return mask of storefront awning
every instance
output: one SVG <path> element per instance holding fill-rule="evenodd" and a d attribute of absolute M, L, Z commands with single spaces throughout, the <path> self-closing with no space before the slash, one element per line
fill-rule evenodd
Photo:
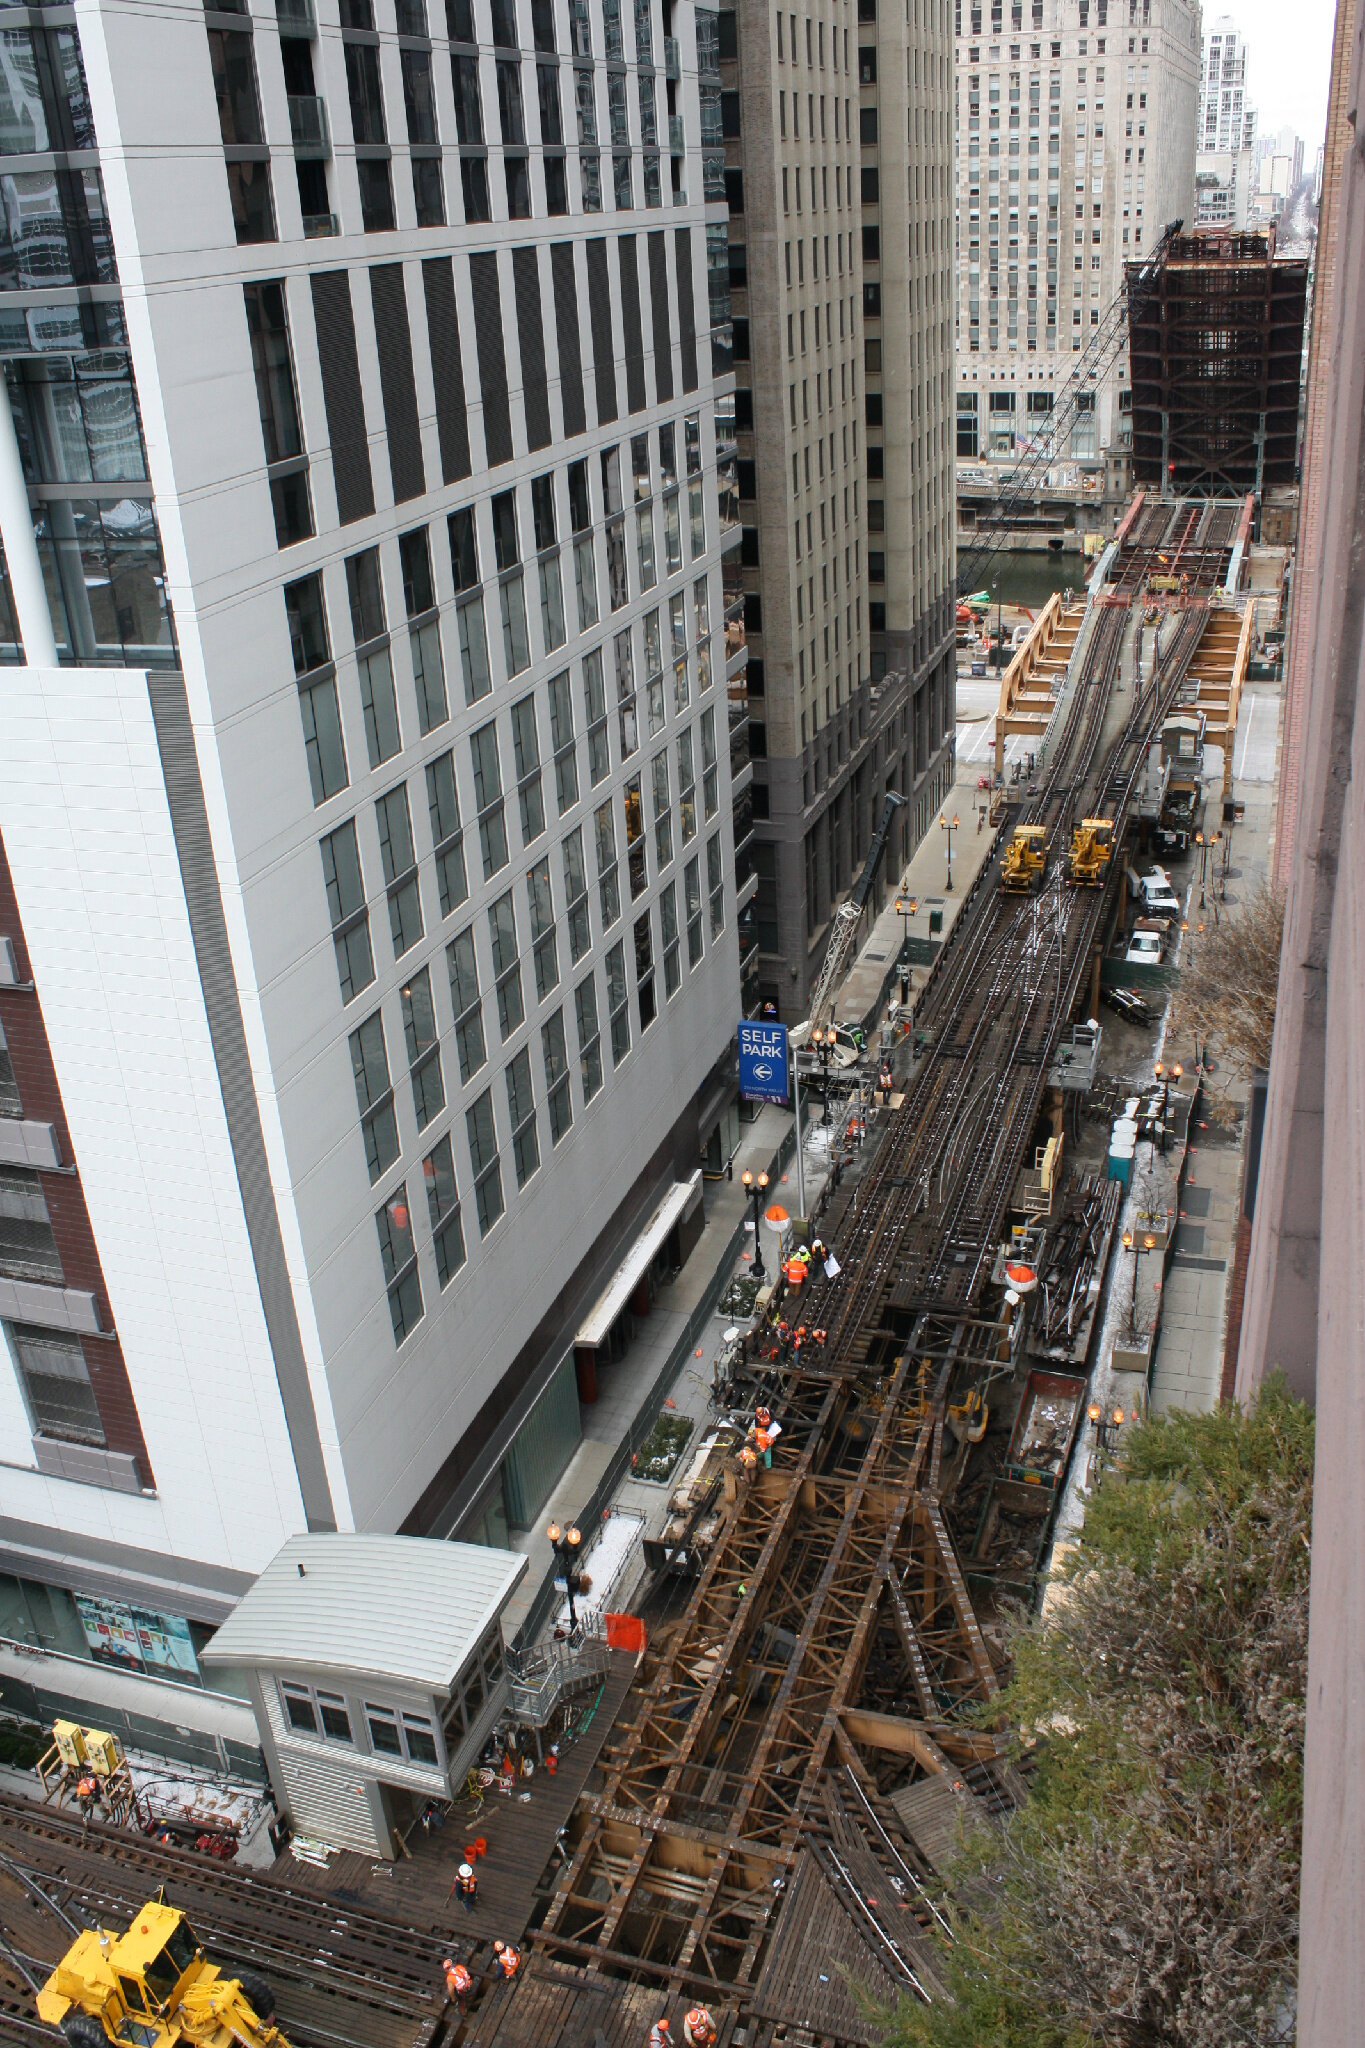
<path fill-rule="evenodd" d="M 672 1230 L 689 1207 L 700 1188 L 702 1175 L 699 1168 L 688 1181 L 674 1183 L 667 1192 L 578 1331 L 575 1344 L 594 1349 L 605 1341 L 613 1324 L 628 1305 L 637 1285 Z"/>

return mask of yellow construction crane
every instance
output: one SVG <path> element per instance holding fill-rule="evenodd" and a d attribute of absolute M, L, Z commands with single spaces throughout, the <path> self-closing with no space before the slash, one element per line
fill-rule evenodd
<path fill-rule="evenodd" d="M 159 1899 L 144 1906 L 121 1936 L 100 1928 L 83 1930 L 36 1996 L 40 2019 L 59 2029 L 72 2048 L 107 2048 L 107 2043 L 137 2044 L 137 2048 L 180 2048 L 180 2044 L 202 2044 L 202 2048 L 290 2048 L 284 2036 L 273 2024 L 274 1999 L 267 1983 L 248 1972 L 229 1977 L 207 1960 L 185 1915 Z"/>
<path fill-rule="evenodd" d="M 1083 819 L 1074 827 L 1069 855 L 1068 876 L 1072 883 L 1082 886 L 1100 887 L 1106 879 L 1113 850 L 1113 819 L 1093 817 Z"/>
<path fill-rule="evenodd" d="M 1001 887 L 1006 892 L 1025 893 L 1042 880 L 1046 868 L 1045 827 L 1040 824 L 1018 825 L 1001 862 Z"/>

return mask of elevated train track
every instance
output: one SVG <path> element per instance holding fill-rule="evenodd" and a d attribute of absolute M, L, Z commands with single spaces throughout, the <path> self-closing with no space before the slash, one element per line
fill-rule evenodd
<path fill-rule="evenodd" d="M 923 1020 L 930 1045 L 837 1241 L 843 1274 L 802 1301 L 802 1321 L 827 1333 L 824 1347 L 772 1372 L 772 1404 L 784 1423 L 771 1464 L 739 1492 L 681 1621 L 660 1648 L 633 1722 L 604 1756 L 606 1782 L 570 1823 L 571 1852 L 536 1937 L 539 1965 L 591 1986 L 645 1984 L 759 2023 L 760 2044 L 803 2022 L 773 1991 L 792 1941 L 785 1892 L 809 1892 L 804 1859 L 815 1852 L 834 1899 L 840 1892 L 838 1844 L 852 1825 L 898 1902 L 894 1943 L 862 1930 L 893 1978 L 934 1992 L 929 1875 L 878 1791 L 876 1762 L 888 1749 L 923 1770 L 971 1775 L 980 1796 L 997 1803 L 1018 1789 L 992 1738 L 960 1723 L 961 1710 L 997 1690 L 997 1663 L 975 1613 L 942 1511 L 961 1461 L 944 1421 L 950 1392 L 996 1363 L 1000 1329 L 981 1299 L 1019 1166 L 1037 1120 L 1049 1059 L 1090 967 L 1104 895 L 1063 886 L 1061 855 L 1081 804 L 1123 819 L 1148 741 L 1177 695 L 1233 538 L 1235 507 L 1145 507 L 1117 565 L 1122 598 L 1102 604 L 1048 751 L 1046 773 L 1017 816 L 1045 826 L 1053 879 L 1036 898 L 1004 896 L 988 874 L 941 960 Z M 1190 566 L 1183 613 L 1167 621 L 1156 665 L 1118 735 L 1101 751 L 1133 606 L 1151 565 L 1174 551 Z M 524 2048 L 517 2028 L 515 1998 L 501 2011 L 499 2043 Z M 853 2011 L 826 2027 L 829 2040 L 864 2039 Z"/>

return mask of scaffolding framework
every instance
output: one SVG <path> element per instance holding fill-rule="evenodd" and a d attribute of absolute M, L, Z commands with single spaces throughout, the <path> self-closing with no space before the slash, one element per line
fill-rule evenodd
<path fill-rule="evenodd" d="M 1240 496 L 1295 482 L 1299 391 L 1307 289 L 1307 262 L 1275 257 L 1273 236 L 1242 234 L 1180 236 L 1146 297 L 1135 303 L 1130 328 L 1134 475 L 1137 484 L 1159 487 L 1165 496 Z"/>

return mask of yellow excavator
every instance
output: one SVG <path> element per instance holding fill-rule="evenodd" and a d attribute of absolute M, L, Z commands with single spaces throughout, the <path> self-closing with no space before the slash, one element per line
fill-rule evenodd
<path fill-rule="evenodd" d="M 1045 828 L 1042 824 L 1024 824 L 1016 827 L 1002 860 L 1000 881 L 1002 890 L 1011 893 L 1025 893 L 1042 881 L 1046 867 Z"/>
<path fill-rule="evenodd" d="M 107 2048 L 108 2043 L 135 2044 L 135 2048 L 180 2048 L 180 2044 L 202 2044 L 202 2048 L 290 2048 L 286 2038 L 273 2023 L 274 1999 L 267 1983 L 249 1972 L 230 1977 L 207 1959 L 185 1914 L 158 1899 L 145 1905 L 122 1935 L 102 1929 L 83 1930 L 36 1996 L 40 2019 L 58 2029 L 72 2048 Z"/>
<path fill-rule="evenodd" d="M 1093 817 L 1083 819 L 1074 827 L 1068 862 L 1068 875 L 1071 882 L 1081 886 L 1100 887 L 1106 879 L 1113 850 L 1113 819 Z"/>

